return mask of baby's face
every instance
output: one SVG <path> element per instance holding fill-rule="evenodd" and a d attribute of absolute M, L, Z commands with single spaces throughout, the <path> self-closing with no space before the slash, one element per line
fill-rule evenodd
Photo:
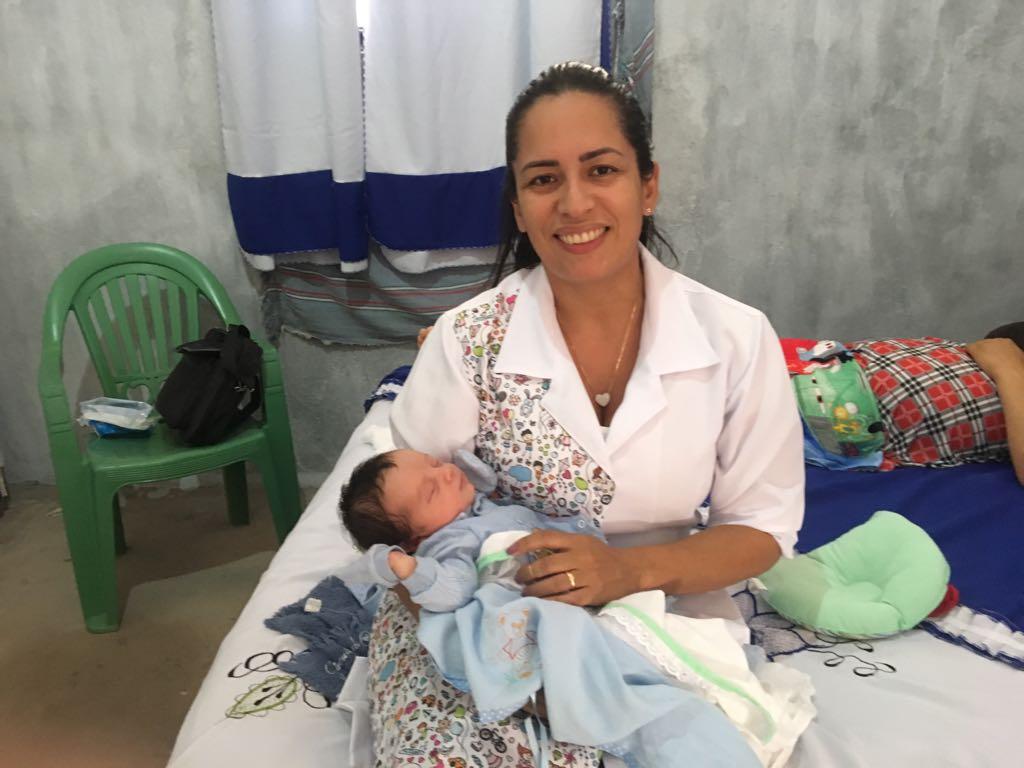
<path fill-rule="evenodd" d="M 409 523 L 415 544 L 451 522 L 472 503 L 476 491 L 460 468 L 451 463 L 442 462 L 426 454 L 411 450 L 404 449 L 391 453 L 395 466 L 383 475 L 383 503 L 386 510 L 391 514 L 400 516 Z"/>

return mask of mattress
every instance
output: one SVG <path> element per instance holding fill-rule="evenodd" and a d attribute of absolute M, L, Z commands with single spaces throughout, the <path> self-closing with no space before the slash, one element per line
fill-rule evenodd
<path fill-rule="evenodd" d="M 804 630 L 781 618 L 746 590 L 735 597 L 750 617 L 752 629 L 778 661 L 806 672 L 813 679 L 818 716 L 803 737 L 789 764 L 795 768 L 884 768 L 888 766 L 1012 766 L 1024 763 L 1018 736 L 1020 712 L 1024 711 L 1024 674 L 1012 666 L 920 629 L 878 641 L 841 641 Z M 361 702 L 350 699 L 366 666 L 358 665 L 335 706 L 276 666 L 305 647 L 303 641 L 265 629 L 263 621 L 282 606 L 297 600 L 357 555 L 339 525 L 335 509 L 341 486 L 357 463 L 372 454 L 388 419 L 389 401 L 375 402 L 290 535 L 282 545 L 221 647 L 182 725 L 169 764 L 174 768 L 228 765 L 268 768 L 289 764 L 313 768 L 361 768 L 368 763 Z M 1024 496 L 1007 465 L 947 470 L 900 470 L 887 474 L 853 475 L 809 468 L 807 520 L 800 541 L 803 551 L 833 538 L 882 508 L 901 512 L 930 531 L 951 560 L 954 580 L 964 598 L 1007 618 L 1020 608 L 1024 583 L 1020 573 Z"/>

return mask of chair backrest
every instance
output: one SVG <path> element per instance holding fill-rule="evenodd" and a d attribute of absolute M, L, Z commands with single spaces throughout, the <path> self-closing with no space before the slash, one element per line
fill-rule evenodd
<path fill-rule="evenodd" d="M 204 298 L 225 324 L 240 322 L 235 308 L 221 284 L 205 266 L 185 252 L 163 245 L 147 243 L 128 243 L 102 247 L 77 257 L 57 278 L 48 297 L 44 319 L 43 361 L 62 354 L 63 335 L 68 313 L 74 312 L 105 395 L 154 401 L 160 386 L 180 357 L 173 349 L 183 342 L 197 338 L 206 330 L 200 328 L 200 308 Z"/>

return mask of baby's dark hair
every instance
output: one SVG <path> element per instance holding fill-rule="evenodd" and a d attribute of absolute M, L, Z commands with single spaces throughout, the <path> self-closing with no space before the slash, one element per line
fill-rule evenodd
<path fill-rule="evenodd" d="M 985 339 L 1000 338 L 1007 338 L 1012 340 L 1016 343 L 1018 347 L 1024 350 L 1024 321 L 1019 321 L 1001 326 L 991 331 L 986 335 Z"/>
<path fill-rule="evenodd" d="M 339 506 L 341 520 L 359 549 L 365 551 L 375 544 L 400 545 L 410 539 L 411 533 L 404 521 L 391 517 L 383 506 L 383 482 L 385 471 L 397 467 L 390 451 L 375 456 L 361 463 L 354 469 L 348 483 L 343 486 Z"/>

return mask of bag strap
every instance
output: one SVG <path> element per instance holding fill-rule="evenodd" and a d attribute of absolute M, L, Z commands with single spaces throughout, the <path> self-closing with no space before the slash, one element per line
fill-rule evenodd
<path fill-rule="evenodd" d="M 262 351 L 256 343 L 251 340 L 251 336 L 247 327 L 243 325 L 230 325 L 224 337 L 220 355 L 221 366 L 232 375 L 249 383 L 259 375 L 259 364 L 262 357 Z"/>
<path fill-rule="evenodd" d="M 262 357 L 262 350 L 259 345 L 252 341 L 250 331 L 246 326 L 231 324 L 224 338 L 224 344 L 220 356 L 221 366 L 235 379 L 249 388 L 249 399 L 240 410 L 240 416 L 247 416 L 256 411 L 262 403 L 262 389 L 260 379 L 260 364 Z"/>

